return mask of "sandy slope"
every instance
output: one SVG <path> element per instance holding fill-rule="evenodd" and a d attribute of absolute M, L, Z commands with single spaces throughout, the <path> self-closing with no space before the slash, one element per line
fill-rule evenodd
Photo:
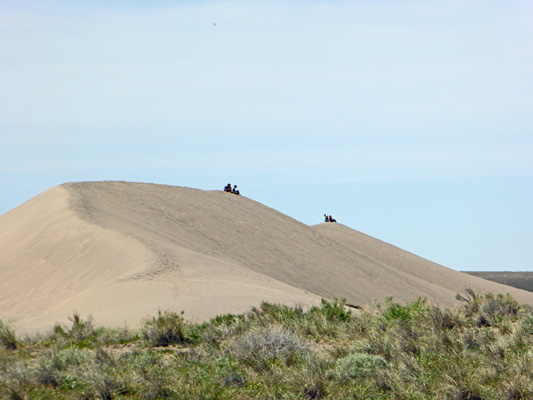
<path fill-rule="evenodd" d="M 480 292 L 503 293 L 511 293 L 519 301 L 531 304 L 532 297 L 525 291 L 502 285 L 482 279 L 471 279 L 467 274 L 450 269 L 367 235 L 339 224 L 321 224 L 311 227 L 317 231 L 333 239 L 340 244 L 374 258 L 377 266 L 381 265 L 391 267 L 411 278 L 422 280 L 429 291 L 437 290 L 438 295 L 435 299 L 437 303 L 452 305 L 456 293 L 461 293 L 463 289 L 468 287 Z M 428 298 L 432 296 L 425 294 Z"/>
<path fill-rule="evenodd" d="M 242 312 L 264 300 L 291 304 L 316 305 L 321 298 L 346 297 L 350 303 L 365 305 L 392 295 L 397 301 L 408 301 L 421 296 L 444 305 L 453 304 L 455 293 L 467 287 L 496 292 L 510 292 L 521 301 L 533 303 L 533 294 L 489 282 L 445 268 L 338 224 L 322 224 L 310 227 L 252 200 L 218 191 L 207 191 L 162 185 L 116 182 L 68 183 L 49 190 L 0 217 L 0 317 L 12 319 L 20 329 L 46 329 L 56 322 L 64 322 L 74 309 L 84 315 L 92 314 L 98 324 L 114 325 L 135 324 L 144 317 L 155 314 L 158 309 L 185 310 L 185 317 L 202 320 L 226 312 Z"/>

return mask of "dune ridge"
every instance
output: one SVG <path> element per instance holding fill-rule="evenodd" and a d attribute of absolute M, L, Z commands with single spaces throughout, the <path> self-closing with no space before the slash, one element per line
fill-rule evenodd
<path fill-rule="evenodd" d="M 467 287 L 483 292 L 510 293 L 519 301 L 533 304 L 533 294 L 455 271 L 431 262 L 342 225 L 329 223 L 309 226 L 248 198 L 217 191 L 209 191 L 175 186 L 122 182 L 83 182 L 69 183 L 50 189 L 0 217 L 0 317 L 12 320 L 19 329 L 46 330 L 56 322 L 64 322 L 73 311 L 93 315 L 97 323 L 110 326 L 135 325 L 143 318 L 162 310 L 185 311 L 185 318 L 203 320 L 220 314 L 243 312 L 263 301 L 308 305 L 318 304 L 321 298 L 345 297 L 349 303 L 365 306 L 389 296 L 400 302 L 410 301 L 420 296 L 446 307 L 455 303 L 455 294 Z"/>

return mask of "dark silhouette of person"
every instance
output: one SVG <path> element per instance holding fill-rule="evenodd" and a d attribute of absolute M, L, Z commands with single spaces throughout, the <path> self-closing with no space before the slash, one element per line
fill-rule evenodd
<path fill-rule="evenodd" d="M 332 222 L 336 223 L 337 221 L 329 214 L 324 214 L 324 221 L 327 222 Z"/>

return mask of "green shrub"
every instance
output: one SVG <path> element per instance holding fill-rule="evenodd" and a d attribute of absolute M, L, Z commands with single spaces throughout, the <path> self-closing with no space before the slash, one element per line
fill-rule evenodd
<path fill-rule="evenodd" d="M 521 321 L 519 325 L 519 329 L 520 329 L 526 334 L 533 336 L 533 315 L 531 315 L 526 317 Z"/>
<path fill-rule="evenodd" d="M 495 297 L 491 294 L 487 294 L 485 297 L 485 301 L 481 308 L 481 310 L 491 324 L 494 323 L 498 323 L 504 320 L 516 320 L 519 309 L 519 304 L 509 295 L 504 296 L 500 294 Z"/>
<path fill-rule="evenodd" d="M 79 314 L 75 312 L 69 319 L 72 323 L 70 330 L 66 334 L 67 337 L 76 341 L 77 342 L 83 342 L 89 339 L 94 336 L 94 332 L 93 321 L 91 316 L 84 320 Z M 61 332 L 56 326 L 55 330 L 59 335 Z"/>
<path fill-rule="evenodd" d="M 515 328 L 513 333 L 509 337 L 506 342 L 510 348 L 521 351 L 530 348 L 533 344 L 533 316 L 529 316 L 520 322 Z"/>
<path fill-rule="evenodd" d="M 456 294 L 456 299 L 464 302 L 463 308 L 469 318 L 470 317 L 479 312 L 482 306 L 483 302 L 483 297 L 470 288 L 465 288 L 465 296 L 460 294 Z"/>
<path fill-rule="evenodd" d="M 269 317 L 270 320 L 281 323 L 288 323 L 286 322 L 299 319 L 303 314 L 303 310 L 300 306 L 294 307 L 290 307 L 286 305 L 280 304 L 274 304 L 266 302 L 262 302 L 260 306 L 260 310 L 264 315 Z"/>
<path fill-rule="evenodd" d="M 143 338 L 149 345 L 154 347 L 159 346 L 165 347 L 171 345 L 178 344 L 182 344 L 186 342 L 185 331 L 185 322 L 181 314 L 166 311 L 162 314 L 160 310 L 157 316 L 145 322 L 141 329 Z"/>
<path fill-rule="evenodd" d="M 392 298 L 388 298 L 385 305 L 385 308 L 382 313 L 384 319 L 388 321 L 400 320 L 405 321 L 409 321 L 415 318 L 421 314 L 429 311 L 430 307 L 426 306 L 426 299 L 419 298 L 415 301 L 411 303 L 405 305 L 401 305 L 392 301 Z"/>
<path fill-rule="evenodd" d="M 448 309 L 425 305 L 421 300 L 406 304 L 393 303 L 391 298 L 374 312 L 348 313 L 342 301 L 326 302 L 310 311 L 265 303 L 251 312 L 237 316 L 226 315 L 202 324 L 186 323 L 178 313 L 161 313 L 146 322 L 136 331 L 93 328 L 92 321 L 73 316 L 71 328 L 56 326 L 53 332 L 41 336 L 17 338 L 15 351 L 0 344 L 0 399 L 143 399 L 176 398 L 190 400 L 202 398 L 231 399 L 415 399 L 533 399 L 533 350 L 533 314 L 529 306 L 517 305 L 509 296 L 473 295 L 467 301 L 476 304 Z M 186 343 L 186 348 L 147 348 L 147 344 L 157 346 Z"/>
<path fill-rule="evenodd" d="M 303 356 L 308 354 L 312 351 L 309 346 L 305 341 L 283 327 L 277 326 L 258 329 L 254 329 L 243 334 L 233 341 L 229 346 L 229 354 L 257 370 L 269 370 L 272 363 L 281 363 L 287 366 L 293 364 Z"/>
<path fill-rule="evenodd" d="M 0 343 L 5 349 L 10 350 L 15 350 L 17 347 L 17 343 L 14 330 L 13 330 L 8 326 L 1 320 L 0 321 Z"/>
<path fill-rule="evenodd" d="M 338 298 L 331 302 L 324 299 L 321 300 L 321 313 L 326 316 L 329 321 L 339 321 L 343 322 L 345 321 L 349 321 L 351 316 L 351 311 L 345 309 L 346 299 L 342 298 L 339 302 Z"/>
<path fill-rule="evenodd" d="M 335 374 L 338 377 L 343 380 L 369 377 L 375 374 L 375 373 L 388 367 L 388 363 L 383 357 L 375 355 L 362 353 L 353 353 L 344 358 L 338 359 L 336 363 Z"/>
<path fill-rule="evenodd" d="M 55 387 L 59 386 L 64 382 L 63 375 L 70 371 L 86 367 L 91 364 L 90 350 L 81 349 L 74 347 L 67 347 L 69 348 L 45 350 L 38 362 L 33 373 L 33 379 L 41 385 Z"/>
<path fill-rule="evenodd" d="M 428 315 L 432 326 L 434 330 L 438 333 L 442 331 L 450 330 L 457 327 L 462 325 L 463 322 L 458 314 L 449 309 L 445 309 L 443 310 L 435 306 L 431 308 L 431 309 Z"/>
<path fill-rule="evenodd" d="M 35 372 L 35 380 L 40 384 L 45 386 L 49 386 L 56 387 L 60 385 L 62 381 L 61 373 L 63 368 L 64 367 L 56 365 L 53 360 L 46 358 L 42 358 Z"/>
<path fill-rule="evenodd" d="M 95 398 L 105 400 L 109 400 L 113 399 L 119 395 L 127 392 L 117 376 L 102 369 L 92 369 L 85 372 L 84 380 L 87 382 L 89 390 L 88 389 L 89 398 Z"/>

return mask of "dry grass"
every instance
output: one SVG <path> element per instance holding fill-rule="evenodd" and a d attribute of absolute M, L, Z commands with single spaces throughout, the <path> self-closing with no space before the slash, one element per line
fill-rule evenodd
<path fill-rule="evenodd" d="M 16 345 L 0 346 L 0 398 L 15 399 L 261 399 L 323 399 L 327 398 L 374 399 L 473 399 L 495 400 L 533 399 L 533 313 L 530 307 L 518 304 L 508 296 L 482 296 L 470 291 L 461 295 L 465 301 L 456 309 L 442 309 L 420 300 L 402 305 L 388 299 L 372 312 L 348 313 L 342 301 L 327 302 L 306 312 L 301 309 L 266 303 L 246 314 L 221 316 L 203 324 L 186 323 L 179 314 L 163 313 L 145 322 L 139 332 L 94 328 L 92 321 L 78 316 L 71 317 L 72 327 L 57 327 L 46 335 L 15 339 L 13 332 L 2 324 L 4 341 Z"/>

